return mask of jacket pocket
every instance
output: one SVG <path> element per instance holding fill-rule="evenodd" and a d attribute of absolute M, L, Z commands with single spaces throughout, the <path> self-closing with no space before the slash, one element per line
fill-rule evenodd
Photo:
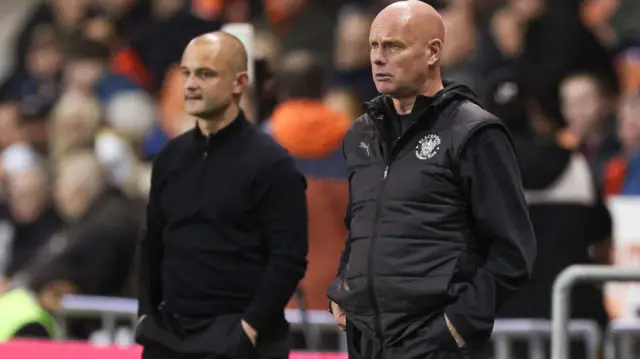
<path fill-rule="evenodd" d="M 141 333 L 142 333 L 142 327 L 145 323 L 147 321 L 147 317 L 146 317 L 140 321 L 135 327 L 134 332 L 134 339 L 136 343 L 143 345 Z"/>
<path fill-rule="evenodd" d="M 429 325 L 428 332 L 429 339 L 443 349 L 454 350 L 461 350 L 452 334 L 446 324 L 445 318 L 443 313 L 439 313 L 436 317 Z"/>
<path fill-rule="evenodd" d="M 233 359 L 253 359 L 258 357 L 257 349 L 252 342 L 244 330 L 240 322 L 239 322 L 233 336 L 234 340 L 231 342 L 236 343 L 230 349 L 228 353 L 229 357 Z"/>

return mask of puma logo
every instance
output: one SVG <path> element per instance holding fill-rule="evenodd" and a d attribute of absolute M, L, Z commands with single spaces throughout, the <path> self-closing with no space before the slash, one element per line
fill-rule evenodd
<path fill-rule="evenodd" d="M 359 147 L 360 148 L 362 148 L 366 150 L 367 154 L 367 156 L 370 156 L 370 153 L 369 144 L 368 144 L 363 141 L 364 142 L 360 142 Z"/>

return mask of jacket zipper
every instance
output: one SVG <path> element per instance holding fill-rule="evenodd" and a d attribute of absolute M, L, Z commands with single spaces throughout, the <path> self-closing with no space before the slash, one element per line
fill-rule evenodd
<path fill-rule="evenodd" d="M 415 122 L 398 138 L 393 146 L 386 146 L 382 143 L 382 148 L 385 165 L 380 192 L 376 204 L 376 210 L 374 218 L 374 227 L 371 238 L 371 242 L 369 246 L 368 261 L 368 269 L 369 295 L 374 312 L 374 326 L 375 334 L 380 342 L 384 342 L 384 336 L 382 332 L 382 322 L 380 310 L 376 295 L 373 271 L 374 267 L 374 254 L 375 242 L 378 236 L 378 226 L 380 209 L 383 198 L 384 191 L 390 168 L 392 164 L 396 150 L 399 146 L 418 125 L 418 119 L 423 116 L 426 111 L 425 109 L 417 118 Z M 382 130 L 380 126 L 376 125 L 378 132 L 382 136 Z"/>
<path fill-rule="evenodd" d="M 390 165 L 386 160 L 380 192 L 376 204 L 376 210 L 374 218 L 374 222 L 375 226 L 371 238 L 371 242 L 369 246 L 368 261 L 368 269 L 369 295 L 374 312 L 374 328 L 376 336 L 379 341 L 383 342 L 382 323 L 381 315 L 375 291 L 374 274 L 373 276 L 374 268 L 374 253 L 375 242 L 378 236 L 378 222 L 383 193 L 388 175 Z"/>

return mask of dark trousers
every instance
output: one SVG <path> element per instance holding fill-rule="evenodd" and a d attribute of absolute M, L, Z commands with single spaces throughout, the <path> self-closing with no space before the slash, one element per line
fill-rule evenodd
<path fill-rule="evenodd" d="M 391 346 L 381 346 L 380 342 L 347 322 L 346 328 L 349 359 L 487 359 L 486 345 L 481 348 L 459 348 L 446 325 L 443 315 L 439 315 L 426 323 L 424 327 L 417 330 Z"/>
<path fill-rule="evenodd" d="M 243 356 L 232 357 L 227 355 L 188 353 L 180 353 L 158 343 L 150 343 L 145 345 L 142 354 L 142 359 L 237 359 L 288 359 L 289 353 L 289 342 L 280 340 L 261 344 L 255 351 L 250 351 Z"/>
<path fill-rule="evenodd" d="M 257 343 L 255 347 L 247 336 L 240 324 L 241 315 L 227 315 L 214 318 L 209 326 L 195 332 L 185 331 L 178 322 L 169 322 L 157 316 L 149 316 L 142 321 L 136 330 L 136 339 L 144 348 L 142 358 L 147 359 L 288 359 L 290 348 L 287 326 L 276 325 L 259 333 Z"/>

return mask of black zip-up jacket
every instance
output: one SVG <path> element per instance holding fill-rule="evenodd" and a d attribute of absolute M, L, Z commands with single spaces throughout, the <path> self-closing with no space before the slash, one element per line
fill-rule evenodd
<path fill-rule="evenodd" d="M 153 164 L 150 197 L 147 209 L 147 226 L 142 245 L 140 305 L 139 314 L 157 314 L 159 306 L 184 318 L 210 318 L 227 314 L 239 314 L 259 332 L 272 328 L 274 323 L 284 323 L 284 309 L 305 272 L 307 249 L 307 214 L 304 177 L 296 170 L 292 158 L 268 136 L 248 122 L 241 113 L 237 119 L 216 134 L 206 138 L 197 127 L 170 141 L 159 154 Z"/>
<path fill-rule="evenodd" d="M 391 123 L 398 120 L 388 96 L 380 96 L 366 104 L 367 113 L 358 119 L 345 136 L 343 148 L 348 168 L 351 198 L 345 221 L 349 232 L 339 274 L 328 290 L 328 296 L 346 312 L 348 321 L 365 333 L 386 345 L 392 345 L 421 329 L 436 316 L 445 313 L 470 347 L 486 343 L 490 335 L 497 309 L 519 287 L 529 279 L 536 254 L 536 243 L 523 193 L 521 180 L 508 131 L 500 121 L 477 104 L 470 90 L 461 85 L 449 84 L 433 98 L 419 97 L 412 113 L 415 120 L 409 127 L 394 133 Z"/>

